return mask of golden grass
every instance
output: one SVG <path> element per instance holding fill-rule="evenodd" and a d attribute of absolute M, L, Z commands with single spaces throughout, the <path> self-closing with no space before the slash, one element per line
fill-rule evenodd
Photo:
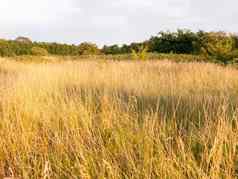
<path fill-rule="evenodd" d="M 199 63 L 175 63 L 167 61 L 124 62 L 88 61 L 71 61 L 52 63 L 22 63 L 2 59 L 0 65 L 0 177 L 39 178 L 164 178 L 172 179 L 179 178 L 215 178 L 234 178 L 238 176 L 238 125 L 237 121 L 238 91 L 238 71 L 234 69 L 221 67 L 213 64 Z"/>

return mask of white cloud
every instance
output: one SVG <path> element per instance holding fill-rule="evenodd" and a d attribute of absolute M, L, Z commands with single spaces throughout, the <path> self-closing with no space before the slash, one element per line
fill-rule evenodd
<path fill-rule="evenodd" d="M 92 24 L 97 27 L 102 28 L 113 28 L 111 29 L 115 28 L 120 27 L 125 27 L 125 24 L 127 27 L 127 18 L 124 16 L 96 16 L 92 17 Z"/>
<path fill-rule="evenodd" d="M 12 24 L 16 24 L 25 23 L 32 24 L 47 23 L 51 21 L 57 20 L 60 16 L 64 16 L 70 13 L 74 10 L 72 6 L 71 5 L 70 1 L 64 0 L 1 0 L 0 5 L 0 19 L 1 23 Z"/>
<path fill-rule="evenodd" d="M 19 35 L 24 35 L 40 41 L 53 41 L 78 43 L 82 41 L 93 41 L 100 44 L 109 43 L 118 43 L 143 40 L 162 30 L 174 30 L 177 28 L 190 28 L 194 30 L 202 29 L 207 30 L 223 30 L 236 31 L 238 28 L 238 21 L 236 17 L 238 16 L 237 6 L 238 4 L 237 0 L 205 0 L 132 0 L 44 0 L 0 0 L 0 38 L 13 38 Z"/>

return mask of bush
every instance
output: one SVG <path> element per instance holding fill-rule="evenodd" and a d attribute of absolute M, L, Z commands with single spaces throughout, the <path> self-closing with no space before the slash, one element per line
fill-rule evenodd
<path fill-rule="evenodd" d="M 91 43 L 86 42 L 82 43 L 78 46 L 79 50 L 79 54 L 82 55 L 96 55 L 100 53 L 100 51 L 97 46 L 98 45 Z"/>
<path fill-rule="evenodd" d="M 11 57 L 16 55 L 12 49 L 7 47 L 5 48 L 0 47 L 0 56 L 5 57 Z"/>
<path fill-rule="evenodd" d="M 211 32 L 213 33 L 207 33 L 204 37 L 202 41 L 202 54 L 206 56 L 209 59 L 214 60 L 217 62 L 224 64 L 234 63 L 235 58 L 237 58 L 238 56 L 238 52 L 236 48 L 235 50 L 235 43 L 233 37 L 225 33 L 221 32 L 215 32 L 217 33 Z"/>
<path fill-rule="evenodd" d="M 132 58 L 136 60 L 146 60 L 148 56 L 148 48 L 146 47 L 142 47 L 144 46 L 140 47 L 138 51 L 137 51 L 133 49 L 132 50 Z"/>
<path fill-rule="evenodd" d="M 46 49 L 39 47 L 33 47 L 31 50 L 32 55 L 41 56 L 47 56 L 48 55 L 48 51 Z"/>
<path fill-rule="evenodd" d="M 7 42 L 9 41 L 4 40 L 0 40 L 0 56 L 8 57 L 15 56 L 15 53 L 13 49 L 9 43 Z"/>

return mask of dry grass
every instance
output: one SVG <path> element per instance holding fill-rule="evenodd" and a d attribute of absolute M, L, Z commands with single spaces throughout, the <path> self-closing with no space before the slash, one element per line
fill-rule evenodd
<path fill-rule="evenodd" d="M 236 178 L 238 174 L 238 125 L 237 121 L 238 91 L 238 71 L 234 69 L 221 67 L 212 64 L 198 63 L 183 63 L 179 64 L 166 61 L 162 62 L 119 62 L 91 61 L 47 63 L 34 64 L 0 60 L 0 177 L 39 178 L 166 178 L 170 179 L 181 178 L 212 178 Z"/>

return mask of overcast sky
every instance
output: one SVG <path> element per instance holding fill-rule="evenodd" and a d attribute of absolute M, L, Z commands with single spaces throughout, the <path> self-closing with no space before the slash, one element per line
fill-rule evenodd
<path fill-rule="evenodd" d="M 26 36 L 35 41 L 43 41 L 69 43 L 77 44 L 84 41 L 96 42 L 99 46 L 103 44 L 124 43 L 146 40 L 152 35 L 156 34 L 162 30 L 174 30 L 178 28 L 187 28 L 196 31 L 200 29 L 209 31 L 216 30 L 222 30 L 232 32 L 238 32 L 238 0 L 0 0 L 0 38 L 14 39 L 18 36 Z"/>

